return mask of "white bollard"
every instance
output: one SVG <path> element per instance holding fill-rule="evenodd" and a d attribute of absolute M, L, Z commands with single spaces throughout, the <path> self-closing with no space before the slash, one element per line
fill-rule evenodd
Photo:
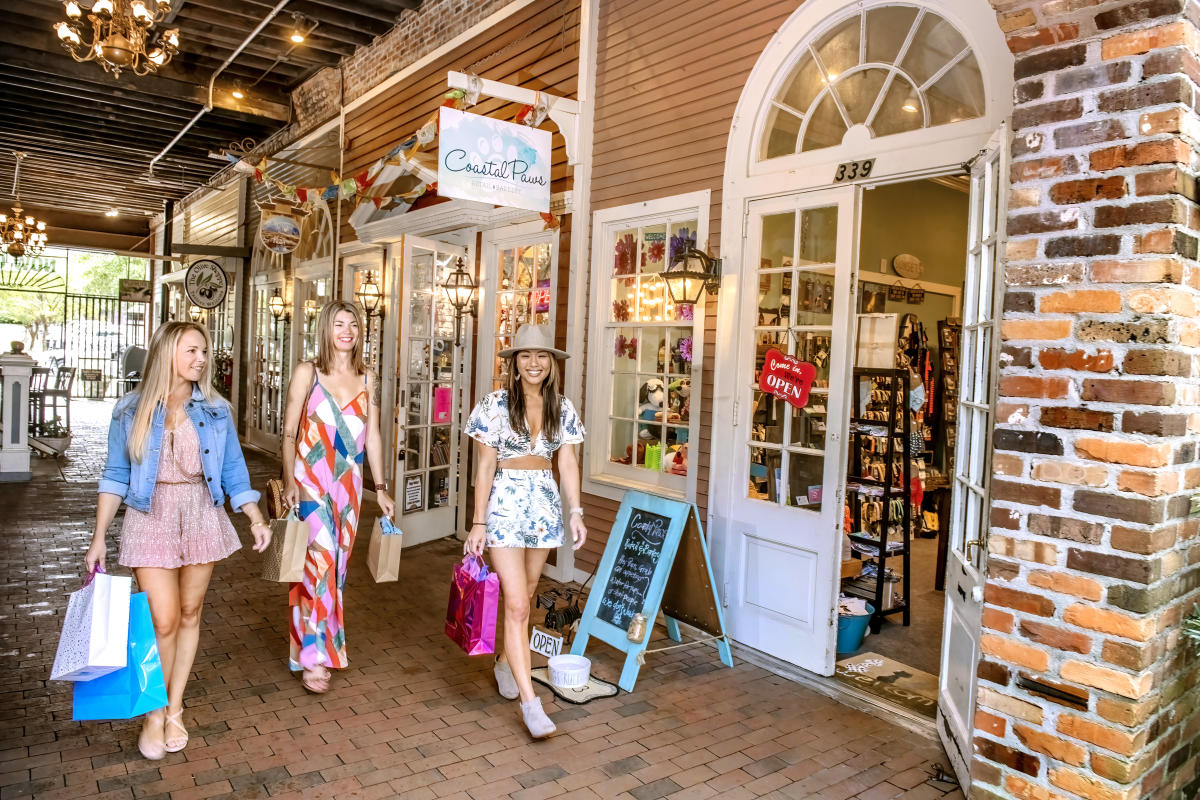
<path fill-rule="evenodd" d="M 3 405 L 0 411 L 0 433 L 2 440 L 0 451 L 0 482 L 30 481 L 32 477 L 30 466 L 30 453 L 28 439 L 29 390 L 32 370 L 36 363 L 30 356 L 19 352 L 0 353 L 0 371 L 3 383 L 2 395 Z"/>

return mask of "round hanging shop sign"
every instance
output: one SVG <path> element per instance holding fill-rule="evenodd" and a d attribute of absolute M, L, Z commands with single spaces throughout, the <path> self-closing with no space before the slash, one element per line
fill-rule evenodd
<path fill-rule="evenodd" d="M 914 280 L 920 278 L 923 273 L 923 265 L 919 258 L 911 254 L 903 253 L 893 257 L 893 267 L 897 275 L 905 278 Z"/>
<path fill-rule="evenodd" d="M 204 309 L 212 309 L 224 303 L 228 290 L 228 276 L 220 265 L 213 260 L 205 259 L 194 262 L 189 266 L 184 279 L 184 286 L 187 297 L 191 303 Z"/>
<path fill-rule="evenodd" d="M 276 253 L 288 254 L 294 251 L 300 242 L 301 232 L 299 222 L 293 217 L 281 214 L 276 214 L 264 220 L 259 228 L 259 236 L 264 246 Z"/>

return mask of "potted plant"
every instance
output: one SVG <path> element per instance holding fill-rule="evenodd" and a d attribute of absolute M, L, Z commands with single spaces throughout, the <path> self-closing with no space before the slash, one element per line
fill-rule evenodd
<path fill-rule="evenodd" d="M 62 423 L 60 418 L 56 416 L 54 418 L 37 426 L 37 438 L 40 443 L 54 450 L 56 455 L 61 455 L 69 446 L 72 440 L 72 436 L 69 430 Z"/>

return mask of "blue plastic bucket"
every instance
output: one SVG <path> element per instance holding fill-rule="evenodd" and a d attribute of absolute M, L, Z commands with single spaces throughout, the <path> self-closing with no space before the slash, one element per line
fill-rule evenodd
<path fill-rule="evenodd" d="M 870 603 L 866 604 L 867 613 L 859 616 L 839 616 L 836 649 L 838 653 L 851 653 L 858 650 L 861 646 L 875 609 Z"/>

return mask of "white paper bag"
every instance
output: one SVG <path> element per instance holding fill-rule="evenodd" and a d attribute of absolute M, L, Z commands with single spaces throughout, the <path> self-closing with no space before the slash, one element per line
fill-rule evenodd
<path fill-rule="evenodd" d="M 59 644 L 51 675 L 51 680 L 88 681 L 126 667 L 128 630 L 132 578 L 98 573 L 91 582 L 70 596 Z"/>

